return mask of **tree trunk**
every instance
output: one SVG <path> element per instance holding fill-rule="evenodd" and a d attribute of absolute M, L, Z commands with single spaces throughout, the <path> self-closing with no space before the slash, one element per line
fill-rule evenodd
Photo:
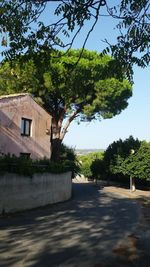
<path fill-rule="evenodd" d="M 52 118 L 51 135 L 51 147 L 52 151 L 51 158 L 52 161 L 57 162 L 60 160 L 61 148 L 61 144 L 63 140 L 68 128 L 70 124 L 76 117 L 79 111 L 78 109 L 78 111 L 74 111 L 69 118 L 63 128 L 62 125 L 63 120 L 65 112 L 64 110 L 60 116 L 59 120 L 55 119 L 54 117 Z"/>
<path fill-rule="evenodd" d="M 62 140 L 60 138 L 61 127 L 60 122 L 59 124 L 56 120 L 52 119 L 51 135 L 51 147 L 52 151 L 51 158 L 52 161 L 57 162 L 60 160 L 60 153 Z"/>
<path fill-rule="evenodd" d="M 55 162 L 59 162 L 60 158 L 61 149 L 61 145 L 62 141 L 58 138 L 54 139 L 52 139 L 51 142 L 52 153 L 51 156 L 51 160 Z"/>

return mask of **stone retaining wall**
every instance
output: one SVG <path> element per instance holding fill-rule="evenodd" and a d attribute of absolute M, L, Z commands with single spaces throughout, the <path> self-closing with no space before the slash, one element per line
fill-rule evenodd
<path fill-rule="evenodd" d="M 25 210 L 34 208 L 47 205 L 47 204 L 51 204 L 61 202 L 68 200 L 71 196 L 72 191 L 72 187 L 71 172 L 60 174 L 51 174 L 47 173 L 39 174 L 34 174 L 32 178 L 9 173 L 0 176 L 0 214 L 4 212 L 13 212 Z"/>

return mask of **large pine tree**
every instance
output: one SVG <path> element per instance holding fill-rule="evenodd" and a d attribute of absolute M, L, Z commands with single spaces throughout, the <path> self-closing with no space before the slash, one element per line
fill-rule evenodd
<path fill-rule="evenodd" d="M 60 146 L 71 122 L 76 119 L 79 121 L 90 121 L 96 119 L 111 118 L 119 113 L 128 106 L 127 100 L 132 94 L 132 86 L 125 77 L 125 75 L 119 64 L 115 60 L 108 56 L 103 56 L 95 52 L 84 50 L 78 63 L 78 60 L 81 54 L 81 50 L 72 50 L 67 53 L 58 51 L 49 55 L 43 54 L 45 53 L 35 54 L 33 58 L 28 61 L 24 61 L 24 57 L 22 58 L 22 62 L 18 61 L 4 63 L 0 70 L 0 86 L 1 94 L 9 94 L 13 92 L 30 92 L 35 98 L 52 116 L 52 160 L 59 160 Z"/>

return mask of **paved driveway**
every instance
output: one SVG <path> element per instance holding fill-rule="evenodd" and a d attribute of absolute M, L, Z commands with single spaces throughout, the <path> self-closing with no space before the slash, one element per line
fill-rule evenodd
<path fill-rule="evenodd" d="M 8 218 L 0 218 L 0 266 L 3 267 L 59 267 L 85 267 L 96 267 L 111 266 L 115 267 L 117 246 L 119 246 L 121 240 L 125 240 L 129 233 L 133 231 L 139 219 L 140 208 L 135 201 L 100 190 L 94 184 L 82 183 L 84 184 L 77 183 L 73 185 L 73 197 L 70 201 L 47 207 L 11 216 Z M 118 261 L 119 266 L 125 266 L 129 267 L 129 265 Z"/>

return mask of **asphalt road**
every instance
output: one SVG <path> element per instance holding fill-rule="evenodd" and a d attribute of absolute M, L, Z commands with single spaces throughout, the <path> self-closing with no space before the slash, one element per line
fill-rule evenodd
<path fill-rule="evenodd" d="M 73 185 L 73 195 L 72 199 L 66 202 L 35 210 L 23 212 L 6 218 L 0 218 L 0 267 L 78 267 L 101 267 L 110 266 L 116 267 L 116 256 L 113 249 L 119 244 L 120 240 L 125 240 L 128 235 L 134 230 L 139 219 L 140 212 L 140 208 L 134 200 L 129 200 L 120 196 L 116 196 L 98 189 L 95 185 L 86 183 L 80 184 L 78 183 Z M 129 267 L 128 263 L 118 262 L 119 266 L 125 266 Z"/>

